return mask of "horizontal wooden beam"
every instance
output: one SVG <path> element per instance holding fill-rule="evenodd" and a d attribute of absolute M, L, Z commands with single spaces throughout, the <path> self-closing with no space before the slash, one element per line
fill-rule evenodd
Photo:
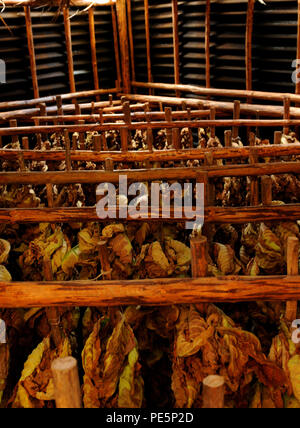
<path fill-rule="evenodd" d="M 191 160 L 203 160 L 208 149 L 198 148 L 196 149 L 168 150 L 156 150 L 152 152 L 143 150 L 139 151 L 130 151 L 126 152 L 114 151 L 102 151 L 100 152 L 88 150 L 78 150 L 70 152 L 71 160 L 76 161 L 104 162 L 108 157 L 114 162 L 143 162 L 146 160 L 150 162 L 161 162 Z M 300 155 L 300 144 L 291 144 L 289 145 L 273 145 L 249 147 L 249 146 L 234 148 L 231 147 L 227 148 L 210 148 L 209 150 L 215 160 L 220 159 L 245 159 L 252 155 L 260 157 L 274 157 Z M 62 150 L 28 150 L 0 149 L 0 158 L 10 160 L 17 160 L 21 155 L 25 160 L 48 161 L 61 161 L 65 160 L 65 152 Z"/>
<path fill-rule="evenodd" d="M 181 106 L 183 101 L 192 106 L 202 104 L 202 108 L 208 108 L 215 107 L 217 112 L 232 112 L 234 107 L 234 102 L 217 101 L 188 98 L 181 98 L 158 96 L 146 95 L 126 94 L 127 98 L 131 101 L 142 102 L 160 102 L 168 105 Z M 272 105 L 253 104 L 241 103 L 240 108 L 240 113 L 244 115 L 251 115 L 255 116 L 257 115 L 267 117 L 283 117 L 284 113 L 284 108 L 280 106 Z M 296 118 L 300 118 L 300 108 L 292 107 L 290 109 L 290 116 Z"/>
<path fill-rule="evenodd" d="M 204 223 L 215 223 L 244 224 L 249 222 L 286 221 L 297 221 L 300 217 L 300 204 L 288 204 L 280 206 L 234 207 L 205 207 L 205 212 Z M 56 223 L 102 221 L 107 221 L 107 219 L 102 220 L 97 216 L 96 207 L 84 207 L 80 208 L 0 208 L 0 222 L 8 224 L 21 223 L 36 223 L 41 222 Z M 156 211 L 159 218 L 152 218 L 148 210 L 141 212 L 145 216 L 138 218 L 133 218 L 129 216 L 124 221 L 139 221 L 156 222 L 161 221 L 184 222 L 193 220 L 195 213 L 196 207 L 190 208 L 185 207 L 185 214 L 178 211 L 170 210 L 170 216 L 163 218 L 161 210 Z M 112 207 L 107 213 L 108 218 L 112 218 L 112 215 L 115 211 Z M 118 210 L 116 212 L 116 219 L 121 221 L 125 219 L 119 219 Z"/>
<path fill-rule="evenodd" d="M 57 95 L 52 96 L 48 96 L 34 99 L 26 100 L 20 100 L 4 102 L 0 102 L 0 110 L 4 110 L 9 109 L 21 107 L 28 107 L 35 106 L 40 103 L 52 103 L 56 102 Z M 86 98 L 93 97 L 98 95 L 105 94 L 116 93 L 117 88 L 111 88 L 109 89 L 103 89 L 87 91 L 83 91 L 74 93 L 60 94 L 62 100 L 66 100 L 76 98 L 83 98 L 88 97 Z"/>
<path fill-rule="evenodd" d="M 71 122 L 75 122 L 80 120 L 99 122 L 99 115 L 92 115 L 84 114 L 86 115 L 52 116 L 32 116 L 31 121 L 38 120 L 41 122 L 51 122 L 58 121 Z M 207 118 L 210 114 L 210 110 L 194 110 L 189 113 L 184 111 L 174 111 L 172 114 L 172 119 L 175 120 L 183 119 L 188 120 L 192 119 Z M 131 120 L 145 120 L 145 117 L 150 120 L 160 120 L 165 121 L 165 112 L 151 112 L 147 113 L 140 111 L 138 112 L 131 112 Z M 103 122 L 116 122 L 120 120 L 124 120 L 124 114 L 103 114 L 102 117 Z M 110 108 L 106 108 L 107 111 Z"/>
<path fill-rule="evenodd" d="M 102 125 L 98 124 L 70 125 L 34 126 L 4 128 L 0 128 L 0 136 L 19 135 L 29 135 L 39 133 L 50 133 L 61 132 L 66 129 L 69 132 L 86 132 L 115 130 L 119 130 L 123 128 L 127 128 L 132 131 L 139 130 L 145 130 L 149 128 L 154 129 L 164 129 L 162 128 L 172 129 L 176 128 L 180 129 L 189 127 L 193 129 L 197 128 L 214 126 L 219 127 L 225 127 L 229 128 L 234 126 L 239 127 L 243 126 L 248 127 L 273 127 L 300 126 L 300 119 L 296 120 L 253 120 L 249 119 L 231 120 L 209 120 L 203 119 L 203 120 L 167 122 L 162 121 L 149 123 L 145 122 L 132 122 L 131 124 L 121 123 L 107 123 Z"/>
<path fill-rule="evenodd" d="M 203 166 L 196 168 L 186 168 L 188 167 L 145 169 L 109 171 L 96 170 L 81 171 L 83 170 L 63 171 L 35 172 L 0 172 L 0 184 L 30 184 L 35 185 L 51 183 L 52 184 L 75 184 L 77 183 L 98 184 L 106 182 L 111 183 L 119 183 L 119 175 L 125 175 L 129 182 L 135 182 L 161 180 L 183 180 L 200 178 L 202 174 L 207 174 L 208 178 L 225 177 L 259 176 L 275 174 L 296 173 L 300 174 L 300 162 L 273 162 L 275 163 L 246 164 L 218 166 Z"/>
<path fill-rule="evenodd" d="M 97 306 L 101 307 L 126 305 L 165 306 L 175 304 L 182 304 L 210 302 L 214 303 L 223 302 L 241 302 L 261 300 L 300 300 L 300 276 L 241 277 L 233 276 L 226 277 L 193 278 L 182 279 L 178 278 L 170 279 L 155 279 L 123 281 L 100 281 L 42 282 L 0 282 L 0 308 L 16 308 L 61 306 L 65 307 L 76 306 Z"/>
<path fill-rule="evenodd" d="M 208 88 L 192 85 L 184 85 L 182 84 L 178 85 L 174 84 L 158 83 L 149 83 L 132 81 L 132 87 L 159 89 L 176 91 L 177 90 L 187 93 L 191 93 L 203 96 L 209 96 L 207 95 L 216 96 L 234 98 L 250 98 L 263 100 L 268 101 L 284 101 L 285 98 L 290 98 L 291 102 L 300 103 L 300 95 L 296 95 L 292 93 L 267 92 L 263 91 L 241 90 L 232 89 L 212 88 Z"/>
<path fill-rule="evenodd" d="M 13 110 L 4 112 L 0 112 L 0 120 L 2 123 L 10 120 L 11 119 L 23 119 L 30 118 L 33 116 L 39 115 L 40 111 L 40 108 L 31 108 L 29 109 L 17 110 Z M 84 103 L 80 104 L 81 110 L 87 110 L 91 111 L 92 107 L 96 109 L 104 109 L 110 107 L 110 101 L 103 101 L 101 102 L 95 102 L 92 106 L 92 103 Z M 71 113 L 75 112 L 75 104 L 62 105 L 64 113 Z M 57 114 L 58 110 L 57 104 L 54 106 L 50 106 L 46 107 L 45 113 L 50 114 Z M 118 106 L 122 103 L 118 100 L 114 100 L 112 103 L 112 106 Z"/>
<path fill-rule="evenodd" d="M 116 0 L 70 0 L 70 7 L 74 6 L 75 7 L 87 7 L 91 5 L 92 4 L 95 6 L 108 6 L 112 5 L 116 3 Z M 1 0 L 2 4 L 3 2 L 5 6 L 33 6 L 31 7 L 38 6 L 49 6 L 49 0 L 43 0 L 45 1 L 40 0 L 38 3 L 36 0 Z M 61 2 L 61 0 L 51 0 L 51 5 L 54 6 L 60 6 Z"/>

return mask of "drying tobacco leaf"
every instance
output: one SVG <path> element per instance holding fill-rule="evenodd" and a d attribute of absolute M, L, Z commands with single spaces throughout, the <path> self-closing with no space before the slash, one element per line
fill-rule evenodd
<path fill-rule="evenodd" d="M 141 408 L 143 401 L 144 383 L 142 378 L 139 373 L 141 367 L 138 361 L 139 360 L 139 356 L 137 344 L 128 355 L 128 363 L 125 367 L 120 377 L 118 395 L 118 408 Z"/>
<path fill-rule="evenodd" d="M 6 380 L 8 375 L 9 369 L 10 353 L 8 344 L 0 344 L 0 406 L 2 399 L 3 395 L 6 385 Z"/>
<path fill-rule="evenodd" d="M 261 222 L 259 232 L 258 241 L 255 247 L 256 253 L 256 259 L 258 266 L 262 269 L 268 274 L 282 273 L 285 264 L 283 254 L 283 250 L 279 238 L 263 223 Z"/>
<path fill-rule="evenodd" d="M 167 238 L 165 241 L 165 247 L 166 253 L 171 263 L 176 264 L 175 271 L 177 274 L 184 273 L 188 272 L 191 264 L 191 252 L 190 248 L 183 243 L 179 241 L 173 239 Z"/>
<path fill-rule="evenodd" d="M 71 350 L 68 338 L 64 339 L 58 349 L 52 350 L 50 346 L 50 338 L 49 336 L 44 339 L 30 355 L 25 364 L 19 381 L 16 387 L 15 395 L 13 399 L 12 406 L 14 408 L 40 408 L 50 405 L 48 402 L 54 400 L 54 387 L 51 369 L 51 365 L 54 359 L 71 355 Z"/>
<path fill-rule="evenodd" d="M 119 314 L 119 320 L 116 324 L 108 340 L 101 339 L 101 329 L 105 332 L 101 323 L 101 319 L 97 321 L 91 334 L 87 340 L 82 355 L 83 365 L 85 373 L 84 378 L 84 403 L 85 407 L 98 407 L 109 406 L 118 402 L 118 391 L 122 391 L 120 399 L 132 404 L 136 405 L 140 403 L 142 381 L 139 376 L 139 368 L 135 353 L 130 354 L 136 348 L 137 343 L 130 325 L 126 323 L 124 315 Z M 128 390 L 128 381 L 134 387 Z M 120 380 L 122 376 L 122 385 L 120 385 Z M 134 374 L 134 380 L 131 379 Z"/>
<path fill-rule="evenodd" d="M 166 277 L 172 274 L 174 270 L 172 266 L 164 253 L 160 242 L 157 241 L 142 247 L 140 258 L 144 260 L 145 270 L 149 278 L 161 278 Z"/>
<path fill-rule="evenodd" d="M 189 307 L 184 307 L 181 311 L 179 320 L 176 326 L 177 331 L 176 346 L 176 355 L 179 357 L 187 357 L 196 354 L 212 335 L 214 332 L 214 326 L 208 326 L 205 321 L 200 315 L 193 305 Z"/>
<path fill-rule="evenodd" d="M 235 258 L 235 254 L 233 249 L 228 245 L 224 245 L 219 243 L 215 243 L 214 246 L 214 254 L 218 269 L 220 270 L 223 275 L 234 274 L 232 273 L 236 274 L 240 271 L 241 267 L 241 266 L 237 259 Z"/>

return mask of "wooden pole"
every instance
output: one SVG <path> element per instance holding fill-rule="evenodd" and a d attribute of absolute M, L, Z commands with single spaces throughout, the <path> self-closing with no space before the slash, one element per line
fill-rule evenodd
<path fill-rule="evenodd" d="M 132 80 L 135 80 L 135 70 L 134 51 L 134 43 L 133 36 L 132 21 L 132 17 L 131 0 L 127 0 L 127 6 L 128 24 L 129 42 L 130 50 L 131 68 L 131 72 Z"/>
<path fill-rule="evenodd" d="M 43 307 L 55 307 L 86 306 L 99 307 L 136 305 L 151 306 L 169 306 L 173 304 L 184 304 L 210 302 L 214 303 L 223 302 L 243 302 L 260 300 L 265 301 L 300 300 L 299 284 L 300 276 L 260 276 L 256 277 L 242 276 L 224 276 L 222 277 L 185 278 L 172 278 L 137 280 L 89 281 L 23 282 L 0 282 L 0 299 L 1 307 L 8 308 Z"/>
<path fill-rule="evenodd" d="M 287 244 L 287 274 L 293 276 L 297 276 L 299 273 L 299 242 L 298 238 L 294 237 L 288 237 Z M 293 322 L 297 317 L 297 300 L 292 301 L 287 301 L 286 306 L 285 319 L 290 322 Z"/>
<path fill-rule="evenodd" d="M 284 100 L 284 114 L 283 116 L 284 120 L 289 120 L 291 116 L 291 101 L 289 97 L 285 97 Z M 290 130 L 288 125 L 283 128 L 283 133 L 286 135 L 288 135 Z"/>
<path fill-rule="evenodd" d="M 206 277 L 208 268 L 207 253 L 208 250 L 207 245 L 207 239 L 204 235 L 200 237 L 192 237 L 190 241 L 192 260 L 192 277 L 195 278 Z"/>
<path fill-rule="evenodd" d="M 205 48 L 206 68 L 206 72 L 205 70 L 206 78 L 206 88 L 210 88 L 211 84 L 210 65 L 210 34 L 211 26 L 210 28 L 211 12 L 211 5 L 210 0 L 206 0 L 206 4 L 205 23 Z"/>
<path fill-rule="evenodd" d="M 91 55 L 93 72 L 94 84 L 94 89 L 97 90 L 99 89 L 99 84 L 98 67 L 97 58 L 96 43 L 95 28 L 94 11 L 94 7 L 89 8 L 89 25 L 90 39 Z M 100 101 L 99 96 L 97 96 L 95 100 Z"/>
<path fill-rule="evenodd" d="M 73 57 L 72 48 L 71 27 L 70 19 L 69 14 L 69 8 L 65 7 L 63 9 L 64 22 L 65 34 L 66 45 L 68 64 L 70 90 L 71 94 L 76 92 L 75 84 L 74 71 Z"/>
<path fill-rule="evenodd" d="M 121 73 L 120 56 L 119 48 L 118 29 L 117 20 L 116 16 L 115 5 L 111 5 L 112 23 L 113 33 L 114 47 L 115 61 L 116 65 L 117 83 L 118 88 L 121 88 L 122 77 Z"/>
<path fill-rule="evenodd" d="M 270 206 L 272 203 L 272 181 L 271 177 L 267 176 L 263 176 L 261 180 L 261 192 L 262 204 L 265 205 Z"/>
<path fill-rule="evenodd" d="M 32 28 L 31 13 L 29 5 L 24 7 L 26 26 L 27 38 L 29 55 L 32 80 L 33 88 L 34 98 L 39 98 L 39 91 L 37 75 L 36 62 L 34 44 L 33 33 Z"/>
<path fill-rule="evenodd" d="M 223 377 L 215 375 L 210 375 L 203 380 L 203 408 L 224 408 L 224 392 L 225 382 Z"/>
<path fill-rule="evenodd" d="M 180 63 L 179 42 L 178 21 L 178 0 L 172 0 L 172 15 L 173 37 L 173 44 L 174 66 L 174 80 L 175 84 L 180 84 Z M 180 93 L 177 89 L 176 93 L 176 97 L 180 97 Z"/>
<path fill-rule="evenodd" d="M 149 0 L 144 0 L 144 6 L 145 24 L 146 42 L 147 62 L 147 70 L 148 82 L 151 83 L 153 79 L 152 80 L 151 60 L 151 56 L 150 35 L 150 28 L 149 7 Z M 151 96 L 152 92 L 151 88 L 149 88 L 149 89 L 149 93 Z"/>
<path fill-rule="evenodd" d="M 251 178 L 250 189 L 250 204 L 253 206 L 258 206 L 259 204 L 259 188 L 258 179 L 257 177 L 253 177 Z M 250 131 L 249 140 L 249 144 L 251 148 L 255 147 L 255 141 L 256 137 L 254 133 Z M 252 150 L 252 152 L 249 157 L 250 163 L 253 164 L 257 163 L 257 156 L 254 150 Z"/>
<path fill-rule="evenodd" d="M 248 0 L 247 16 L 246 29 L 246 90 L 251 91 L 252 89 L 252 44 L 253 30 L 254 10 L 255 0 Z"/>
<path fill-rule="evenodd" d="M 53 361 L 51 368 L 53 376 L 54 388 L 55 396 L 56 408 L 82 408 L 81 391 L 79 379 L 77 362 L 75 358 L 71 357 L 65 357 L 63 358 L 59 358 Z"/>
<path fill-rule="evenodd" d="M 207 206 L 205 209 L 205 223 L 232 224 L 244 224 L 250 222 L 267 222 L 272 221 L 276 222 L 289 221 L 297 221 L 300 217 L 300 204 L 288 204 L 280 206 L 265 206 L 243 207 L 235 208 L 237 207 L 215 207 Z M 94 207 L 70 208 L 61 207 L 52 209 L 46 208 L 0 208 L 0 219 L 2 224 L 31 223 L 38 223 L 42 222 L 55 223 L 86 222 L 95 221 L 93 222 L 105 221 L 100 220 Z M 182 223 L 186 221 L 190 221 L 188 217 L 195 218 L 195 207 L 186 207 L 186 211 L 185 215 L 177 211 L 171 210 L 169 218 L 164 220 L 176 223 Z M 151 212 L 145 210 L 141 210 L 141 214 L 147 216 L 147 222 L 155 222 L 159 221 L 163 218 L 161 210 L 157 210 L 157 218 L 151 217 Z M 141 218 L 127 216 L 126 221 L 146 221 Z M 108 214 L 113 215 L 115 208 L 108 209 Z M 142 181 L 149 181 L 149 177 L 145 176 Z M 75 179 L 73 183 L 79 183 Z"/>
<path fill-rule="evenodd" d="M 207 96 L 208 95 L 233 98 L 249 98 L 247 97 L 259 99 L 266 101 L 283 101 L 286 96 L 290 97 L 292 102 L 300 102 L 300 95 L 289 93 L 272 92 L 256 91 L 252 91 L 231 89 L 213 88 L 207 88 L 199 86 L 191 85 L 182 85 L 184 84 L 177 85 L 165 83 L 155 83 L 137 82 L 133 81 L 131 85 L 135 87 L 146 88 L 160 89 L 171 90 L 173 91 L 178 90 L 184 92 L 190 92 L 195 94 Z"/>
<path fill-rule="evenodd" d="M 126 8 L 126 0 L 117 0 L 116 3 L 117 17 L 119 29 L 119 36 L 121 56 L 121 65 L 123 80 L 123 87 L 125 93 L 130 93 L 131 89 L 130 70 L 129 52 L 128 39 L 127 17 Z"/>

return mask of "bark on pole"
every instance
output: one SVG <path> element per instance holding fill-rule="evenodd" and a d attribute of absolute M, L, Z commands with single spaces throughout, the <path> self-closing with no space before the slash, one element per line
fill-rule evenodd
<path fill-rule="evenodd" d="M 51 368 L 53 376 L 55 397 L 56 405 L 57 408 L 82 408 L 81 395 L 80 384 L 79 380 L 77 362 L 75 358 L 71 357 L 66 357 L 64 358 L 59 358 L 53 361 Z"/>
<path fill-rule="evenodd" d="M 287 243 L 287 274 L 293 276 L 299 274 L 299 242 L 298 238 L 294 237 L 289 237 Z M 288 301 L 286 304 L 286 310 L 285 317 L 289 322 L 293 322 L 297 317 L 297 300 L 292 301 Z"/>
<path fill-rule="evenodd" d="M 127 15 L 126 10 L 126 0 L 117 0 L 116 3 L 117 18 L 118 22 L 119 34 L 120 45 L 121 57 L 121 64 L 123 84 L 123 88 L 125 93 L 130 93 L 131 89 L 130 68 L 129 48 L 128 41 Z"/>

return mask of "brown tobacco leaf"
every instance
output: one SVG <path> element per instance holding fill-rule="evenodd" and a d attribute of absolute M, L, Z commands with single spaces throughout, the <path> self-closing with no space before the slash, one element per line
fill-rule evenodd
<path fill-rule="evenodd" d="M 199 394 L 202 380 L 203 380 L 200 360 L 195 357 L 189 357 L 187 358 L 175 358 L 173 363 L 172 384 L 172 389 L 176 400 L 175 405 L 176 408 L 191 408 L 198 395 Z"/>
<path fill-rule="evenodd" d="M 57 350 L 52 350 L 50 347 L 50 338 L 49 336 L 44 339 L 30 355 L 25 363 L 20 379 L 17 385 L 16 394 L 13 401 L 12 408 L 37 408 L 44 407 L 48 404 L 45 402 L 54 400 L 54 388 L 51 368 L 51 364 L 53 360 L 59 357 L 65 357 L 71 355 L 71 348 L 68 339 L 65 339 Z"/>
<path fill-rule="evenodd" d="M 206 321 L 202 318 L 194 306 L 193 304 L 189 307 L 184 307 L 181 311 L 179 322 L 177 326 L 176 353 L 177 357 L 186 357 L 191 356 L 197 353 L 200 349 L 207 341 L 213 334 L 215 329 L 213 325 L 207 325 Z"/>
<path fill-rule="evenodd" d="M 133 332 L 129 325 L 125 324 L 125 317 L 122 318 L 115 328 L 112 335 L 108 341 L 103 363 L 103 370 L 101 374 L 101 382 L 102 386 L 100 389 L 99 394 L 100 398 L 106 400 L 112 396 L 115 392 L 123 365 L 126 357 L 135 346 L 135 341 Z"/>
<path fill-rule="evenodd" d="M 132 372 L 138 373 L 136 354 L 130 356 L 135 362 L 129 359 L 129 355 L 136 346 L 136 341 L 132 330 L 125 320 L 125 316 L 119 313 L 118 320 L 114 328 L 112 333 L 106 343 L 105 334 L 108 332 L 102 327 L 104 319 L 98 320 L 94 327 L 93 331 L 87 340 L 82 354 L 83 366 L 85 372 L 83 389 L 84 393 L 84 404 L 86 408 L 109 407 L 118 399 L 114 396 L 118 391 L 118 386 L 123 372 L 123 381 L 126 383 L 120 386 L 123 396 L 120 400 L 135 401 L 140 394 L 141 381 L 138 377 L 133 381 L 135 386 L 132 391 L 130 389 L 130 398 L 125 390 L 128 386 L 127 382 L 132 383 Z"/>
<path fill-rule="evenodd" d="M 6 385 L 6 380 L 8 375 L 9 369 L 10 353 L 8 344 L 0 344 L 0 403 L 1 405 L 2 398 Z"/>
<path fill-rule="evenodd" d="M 160 336 L 167 338 L 170 336 L 170 331 L 174 329 L 180 313 L 179 307 L 174 305 L 160 308 L 153 312 L 148 314 L 146 324 L 147 328 L 156 332 Z"/>

